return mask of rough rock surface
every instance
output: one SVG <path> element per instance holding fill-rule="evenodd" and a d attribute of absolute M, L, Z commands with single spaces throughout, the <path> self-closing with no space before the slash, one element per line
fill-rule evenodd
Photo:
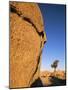
<path fill-rule="evenodd" d="M 46 35 L 44 33 L 43 21 L 41 13 L 39 8 L 37 4 L 33 3 L 11 2 L 10 3 L 10 81 L 9 85 L 10 83 L 10 88 L 16 88 L 27 87 L 31 87 L 32 83 L 36 81 L 39 77 L 40 67 L 40 58 L 42 50 L 44 43 L 46 40 Z"/>

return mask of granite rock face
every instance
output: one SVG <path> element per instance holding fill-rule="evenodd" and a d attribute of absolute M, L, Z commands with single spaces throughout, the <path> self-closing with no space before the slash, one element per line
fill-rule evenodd
<path fill-rule="evenodd" d="M 39 8 L 37 4 L 33 3 L 16 2 L 10 2 L 10 82 L 9 84 L 10 88 L 16 88 L 27 87 L 31 87 L 31 84 L 36 81 L 39 77 L 40 67 L 40 58 L 42 51 L 42 47 L 43 49 L 44 42 L 46 42 L 46 34 L 44 34 L 44 28 L 42 16 Z"/>

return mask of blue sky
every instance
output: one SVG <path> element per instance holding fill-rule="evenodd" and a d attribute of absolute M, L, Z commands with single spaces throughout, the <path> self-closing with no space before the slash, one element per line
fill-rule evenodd
<path fill-rule="evenodd" d="M 51 69 L 51 65 L 54 60 L 57 59 L 59 60 L 58 69 L 59 69 L 65 70 L 65 32 L 66 34 L 65 25 L 65 5 L 61 5 L 51 4 L 39 4 L 39 6 L 41 10 L 43 16 L 44 22 L 44 29 L 46 33 L 47 37 L 47 41 L 43 49 L 42 58 L 41 70 L 50 70 Z"/>

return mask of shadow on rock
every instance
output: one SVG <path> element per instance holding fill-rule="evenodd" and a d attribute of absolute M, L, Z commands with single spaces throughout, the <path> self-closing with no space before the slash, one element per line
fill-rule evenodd
<path fill-rule="evenodd" d="M 38 80 L 34 80 L 36 81 L 32 83 L 31 87 L 43 87 L 42 80 L 41 82 L 40 78 L 36 79 Z"/>
<path fill-rule="evenodd" d="M 66 79 L 62 80 L 64 79 L 60 79 L 57 77 L 52 76 L 50 81 L 53 83 L 49 86 L 59 86 L 66 85 Z"/>

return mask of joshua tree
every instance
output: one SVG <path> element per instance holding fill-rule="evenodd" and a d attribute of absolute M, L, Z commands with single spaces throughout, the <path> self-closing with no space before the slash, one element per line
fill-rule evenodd
<path fill-rule="evenodd" d="M 51 63 L 51 67 L 54 68 L 54 72 L 56 72 L 56 67 L 57 69 L 59 60 L 55 60 L 53 63 L 52 65 Z"/>

